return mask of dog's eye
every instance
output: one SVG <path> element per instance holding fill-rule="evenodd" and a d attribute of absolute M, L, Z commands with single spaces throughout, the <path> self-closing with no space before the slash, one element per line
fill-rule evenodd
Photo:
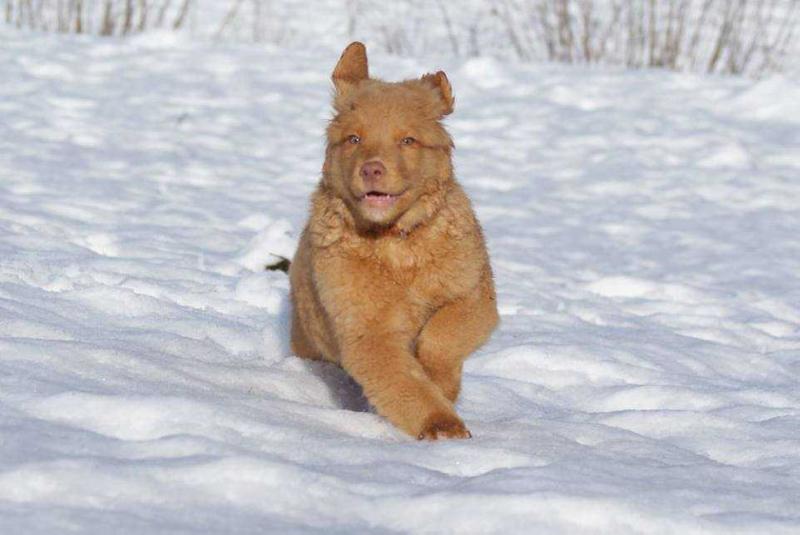
<path fill-rule="evenodd" d="M 355 135 L 350 135 L 349 137 L 348 135 L 347 141 L 352 144 L 359 144 L 361 140 L 361 138 L 359 136 Z"/>
<path fill-rule="evenodd" d="M 406 137 L 401 140 L 401 144 L 406 145 L 411 145 L 415 143 L 416 141 L 416 139 L 412 137 Z"/>

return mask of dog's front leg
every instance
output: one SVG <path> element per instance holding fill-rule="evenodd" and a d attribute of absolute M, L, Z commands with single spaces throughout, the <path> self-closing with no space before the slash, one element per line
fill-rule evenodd
<path fill-rule="evenodd" d="M 414 341 L 426 316 L 426 310 L 421 305 L 411 303 L 406 294 L 406 289 L 392 280 L 380 264 L 368 264 L 341 254 L 319 254 L 314 276 L 318 296 L 334 338 L 331 345 L 337 349 L 337 361 L 362 387 L 365 395 L 378 412 L 399 428 L 417 438 L 425 439 L 470 437 L 469 432 L 457 415 L 452 404 L 431 380 L 413 353 Z"/>
<path fill-rule="evenodd" d="M 468 294 L 445 305 L 436 311 L 423 328 L 417 340 L 416 347 L 417 358 L 431 379 L 441 390 L 448 399 L 455 403 L 460 390 L 463 361 L 489 338 L 499 319 L 496 306 L 496 299 L 490 273 L 487 269 L 478 286 Z"/>
<path fill-rule="evenodd" d="M 461 419 L 457 415 L 452 404 L 429 378 L 422 366 L 410 351 L 411 336 L 404 336 L 400 333 L 376 331 L 346 342 L 342 348 L 342 366 L 362 387 L 367 398 L 380 414 L 402 430 L 420 439 L 455 438 L 465 438 L 471 436 Z"/>

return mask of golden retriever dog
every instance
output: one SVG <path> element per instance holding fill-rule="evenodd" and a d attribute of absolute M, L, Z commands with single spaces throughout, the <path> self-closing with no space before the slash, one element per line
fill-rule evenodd
<path fill-rule="evenodd" d="M 329 360 L 342 366 L 361 386 L 368 401 L 394 425 L 418 439 L 469 438 L 471 434 L 453 407 L 461 386 L 462 361 L 487 340 L 499 320 L 492 273 L 482 231 L 466 194 L 454 178 L 451 157 L 453 142 L 440 120 L 453 111 L 454 96 L 445 73 L 426 74 L 419 79 L 390 83 L 369 77 L 365 45 L 355 42 L 347 46 L 333 72 L 335 114 L 327 129 L 327 146 L 321 181 L 312 196 L 310 216 L 289 269 L 292 307 L 291 348 L 298 357 Z"/>

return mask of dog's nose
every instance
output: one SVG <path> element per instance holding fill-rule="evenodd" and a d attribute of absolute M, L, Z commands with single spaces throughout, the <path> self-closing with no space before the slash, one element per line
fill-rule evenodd
<path fill-rule="evenodd" d="M 380 161 L 370 161 L 363 164 L 360 170 L 361 177 L 362 177 L 366 186 L 371 185 L 383 178 L 386 173 L 386 168 Z"/>

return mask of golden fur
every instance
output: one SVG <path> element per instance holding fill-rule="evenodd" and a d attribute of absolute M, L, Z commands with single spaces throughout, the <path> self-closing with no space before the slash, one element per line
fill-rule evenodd
<path fill-rule="evenodd" d="M 395 84 L 369 78 L 366 51 L 360 42 L 347 46 L 333 73 L 335 115 L 327 130 L 327 147 L 322 179 L 312 198 L 311 213 L 290 268 L 292 309 L 292 350 L 300 357 L 338 362 L 363 388 L 365 395 L 378 412 L 402 430 L 420 439 L 461 438 L 472 436 L 453 408 L 459 392 L 463 360 L 487 340 L 498 320 L 492 274 L 482 232 L 466 194 L 454 179 L 451 160 L 452 141 L 439 119 L 453 111 L 453 92 L 443 71 Z"/>

